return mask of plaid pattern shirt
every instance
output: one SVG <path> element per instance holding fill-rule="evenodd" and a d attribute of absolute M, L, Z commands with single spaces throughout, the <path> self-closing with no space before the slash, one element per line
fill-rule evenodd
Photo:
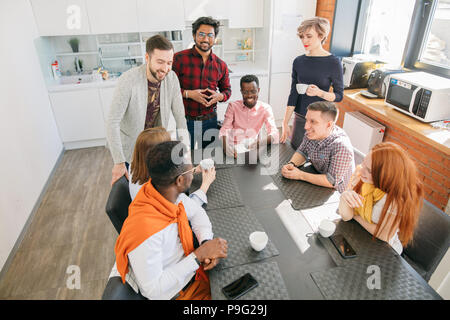
<path fill-rule="evenodd" d="M 351 176 L 355 168 L 353 148 L 349 139 L 343 129 L 335 125 L 330 135 L 326 138 L 322 140 L 311 140 L 305 135 L 301 144 L 297 150 L 297 152 L 303 155 L 305 159 L 309 159 L 316 170 L 323 174 L 325 174 L 330 183 L 341 193 L 345 190 L 351 178 Z"/>
<path fill-rule="evenodd" d="M 205 64 L 202 57 L 194 47 L 175 53 L 172 69 L 177 75 L 179 79 L 186 115 L 194 117 L 208 114 L 216 110 L 217 104 L 211 106 L 207 108 L 203 105 L 191 99 L 185 99 L 184 90 L 204 89 L 209 88 L 215 91 L 218 89 L 224 96 L 223 102 L 227 101 L 231 95 L 231 88 L 228 69 L 226 63 L 211 52 Z"/>

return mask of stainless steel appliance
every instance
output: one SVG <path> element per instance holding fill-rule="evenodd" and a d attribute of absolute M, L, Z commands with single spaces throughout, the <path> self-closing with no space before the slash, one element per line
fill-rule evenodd
<path fill-rule="evenodd" d="M 354 56 L 352 57 L 344 57 L 342 60 L 343 72 L 344 88 L 347 89 L 359 88 L 363 88 L 367 87 L 367 83 L 370 73 L 381 65 L 374 60 L 367 57 L 361 56 Z"/>
<path fill-rule="evenodd" d="M 389 84 L 389 79 L 391 75 L 405 72 L 401 69 L 394 69 L 380 68 L 373 71 L 370 75 L 368 81 L 367 88 L 370 93 L 374 94 L 378 98 L 383 98 L 384 100 L 386 94 L 387 88 Z"/>

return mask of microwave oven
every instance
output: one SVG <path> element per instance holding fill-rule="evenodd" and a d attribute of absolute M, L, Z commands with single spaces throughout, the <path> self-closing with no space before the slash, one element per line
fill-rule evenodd
<path fill-rule="evenodd" d="M 386 104 L 398 110 L 423 122 L 431 122 L 450 118 L 450 79 L 445 78 L 423 72 L 406 73 L 394 74 L 390 76 L 389 83 L 385 99 Z"/>

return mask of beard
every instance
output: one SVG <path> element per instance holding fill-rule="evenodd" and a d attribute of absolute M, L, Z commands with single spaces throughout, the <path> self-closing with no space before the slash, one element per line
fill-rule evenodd
<path fill-rule="evenodd" d="M 191 186 L 191 183 L 186 183 L 185 187 L 184 185 L 184 189 L 183 193 L 186 193 L 184 194 L 189 195 L 189 190 Z"/>
<path fill-rule="evenodd" d="M 212 47 L 213 46 L 208 43 L 210 42 L 195 42 L 195 46 L 201 51 L 204 52 L 208 52 Z M 202 44 L 206 44 L 208 45 L 207 49 L 203 49 L 202 46 Z"/>
<path fill-rule="evenodd" d="M 155 79 L 159 82 L 160 82 L 164 79 L 165 75 L 165 74 L 161 77 L 163 78 L 159 78 L 158 74 L 158 70 L 153 70 L 149 64 L 149 71 L 153 77 Z"/>

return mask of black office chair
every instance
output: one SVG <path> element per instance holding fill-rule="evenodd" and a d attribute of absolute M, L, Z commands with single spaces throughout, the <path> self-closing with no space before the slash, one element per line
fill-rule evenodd
<path fill-rule="evenodd" d="M 131 202 L 132 201 L 129 192 L 129 181 L 123 176 L 113 184 L 106 205 L 106 212 L 119 235 L 123 224 L 128 215 L 128 209 Z M 108 281 L 101 300 L 148 300 L 140 294 L 136 293 L 128 283 L 123 284 L 120 277 L 111 277 Z M 198 248 L 198 241 L 194 235 L 194 248 Z"/>
<path fill-rule="evenodd" d="M 424 199 L 424 204 L 420 215 L 418 225 L 414 233 L 413 241 L 404 249 L 402 256 L 427 282 L 450 246 L 450 217 L 438 208 Z"/>
<path fill-rule="evenodd" d="M 102 296 L 102 300 L 148 300 L 144 296 L 139 293 L 136 293 L 133 289 L 127 282 L 123 283 L 120 277 L 110 277 Z"/>
<path fill-rule="evenodd" d="M 111 221 L 118 233 L 120 233 L 123 224 L 128 215 L 128 208 L 132 200 L 131 199 L 129 191 L 129 183 L 125 176 L 123 176 L 114 183 L 111 189 L 107 202 L 106 207 L 106 211 Z"/>

